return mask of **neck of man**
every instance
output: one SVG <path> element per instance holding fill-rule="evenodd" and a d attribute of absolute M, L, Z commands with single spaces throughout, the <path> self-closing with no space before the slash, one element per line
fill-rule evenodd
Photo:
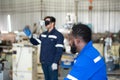
<path fill-rule="evenodd" d="M 87 43 L 84 42 L 80 43 L 80 44 L 78 48 L 78 51 L 81 52 L 82 50 L 86 45 L 86 44 Z"/>
<path fill-rule="evenodd" d="M 55 28 L 53 26 L 49 28 L 48 31 L 49 32 L 50 32 Z"/>

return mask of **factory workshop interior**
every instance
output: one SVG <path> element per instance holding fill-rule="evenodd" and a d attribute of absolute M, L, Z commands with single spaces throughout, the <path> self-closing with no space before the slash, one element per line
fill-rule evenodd
<path fill-rule="evenodd" d="M 93 45 L 100 53 L 104 59 L 106 66 L 107 76 L 108 80 L 120 80 L 120 0 L 59 0 L 7 0 L 0 0 L 0 80 L 45 80 L 44 77 L 43 70 L 39 59 L 40 57 L 40 50 L 41 45 L 36 46 L 30 43 L 29 37 L 25 36 L 24 29 L 27 25 L 28 26 L 34 36 L 37 37 L 43 32 L 47 30 L 46 29 L 44 25 L 44 18 L 47 16 L 52 16 L 56 18 L 56 22 L 55 27 L 64 37 L 64 51 L 61 56 L 59 63 L 58 70 L 58 79 L 60 80 L 64 80 L 74 64 L 74 59 L 76 58 L 77 54 L 72 54 L 70 49 L 69 40 L 69 35 L 72 28 L 73 24 L 78 23 L 82 23 L 87 25 L 92 31 L 92 37 Z"/>

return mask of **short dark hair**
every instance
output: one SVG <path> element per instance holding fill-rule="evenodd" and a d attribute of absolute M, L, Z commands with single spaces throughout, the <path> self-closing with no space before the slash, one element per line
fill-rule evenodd
<path fill-rule="evenodd" d="M 48 18 L 49 18 L 51 22 L 56 22 L 56 21 L 55 17 L 51 16 L 47 16 L 43 19 L 46 20 Z"/>
<path fill-rule="evenodd" d="M 87 43 L 91 40 L 92 32 L 90 28 L 86 25 L 81 23 L 77 23 L 79 24 L 74 24 L 72 28 L 72 35 L 75 37 L 82 37 L 83 40 Z"/>

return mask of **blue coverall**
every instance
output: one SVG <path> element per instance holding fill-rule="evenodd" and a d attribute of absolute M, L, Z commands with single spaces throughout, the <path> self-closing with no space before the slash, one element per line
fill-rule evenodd
<path fill-rule="evenodd" d="M 104 64 L 104 59 L 103 59 L 98 51 L 93 47 L 92 42 L 91 40 L 82 50 L 78 55 L 74 61 L 74 64 L 71 70 L 64 80 L 107 80 L 106 67 L 105 62 Z"/>

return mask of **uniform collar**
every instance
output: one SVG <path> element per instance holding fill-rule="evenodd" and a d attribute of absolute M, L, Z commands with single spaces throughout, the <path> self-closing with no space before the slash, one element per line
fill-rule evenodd
<path fill-rule="evenodd" d="M 54 28 L 49 32 L 47 31 L 48 34 L 50 34 L 54 33 L 56 29 Z"/>
<path fill-rule="evenodd" d="M 79 53 L 77 57 L 84 53 L 84 51 L 88 49 L 90 47 L 92 47 L 93 42 L 91 41 L 89 41 L 85 46 Z"/>

